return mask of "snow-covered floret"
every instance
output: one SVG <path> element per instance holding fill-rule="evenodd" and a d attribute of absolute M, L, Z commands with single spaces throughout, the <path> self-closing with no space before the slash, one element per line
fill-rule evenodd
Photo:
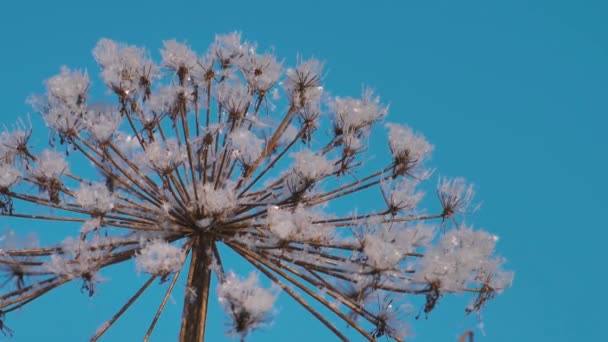
<path fill-rule="evenodd" d="M 101 76 L 105 83 L 120 97 L 126 97 L 139 90 L 145 95 L 149 95 L 151 84 L 153 80 L 159 76 L 159 71 L 157 66 L 148 58 L 148 54 L 145 49 L 118 43 L 109 39 L 102 38 L 98 42 L 96 46 L 93 50 L 93 55 L 102 69 Z"/>
<path fill-rule="evenodd" d="M 177 42 L 176 40 L 169 40 L 163 42 L 164 47 L 161 51 L 162 61 L 162 66 L 171 70 L 176 73 L 182 86 L 184 81 L 189 80 L 189 76 L 190 70 L 194 68 L 198 63 L 198 59 L 195 53 L 186 44 Z"/>
<path fill-rule="evenodd" d="M 230 82 L 223 82 L 218 87 L 217 94 L 218 100 L 227 114 L 229 115 L 229 121 L 235 123 L 245 115 L 251 101 L 251 95 L 246 87 L 242 82 L 236 81 L 232 81 Z"/>
<path fill-rule="evenodd" d="M 40 191 L 47 193 L 51 202 L 58 205 L 60 201 L 60 192 L 62 185 L 59 179 L 64 173 L 68 171 L 68 165 L 63 155 L 53 150 L 43 150 L 37 157 L 35 166 L 28 166 L 28 172 L 36 181 Z"/>
<path fill-rule="evenodd" d="M 369 88 L 364 88 L 360 99 L 350 98 L 352 97 L 343 98 L 337 97 L 330 103 L 330 107 L 335 115 L 334 128 L 336 136 L 349 132 L 357 133 L 357 135 L 365 133 L 373 123 L 381 119 L 387 114 L 388 107 L 381 106 L 379 96 L 374 96 L 373 91 Z"/>
<path fill-rule="evenodd" d="M 321 87 L 322 72 L 323 64 L 317 59 L 311 58 L 310 60 L 299 62 L 296 68 L 289 68 L 286 72 L 286 79 L 283 84 L 283 86 L 287 93 L 290 101 L 293 108 L 301 108 L 309 104 L 319 103 L 324 88 Z"/>
<path fill-rule="evenodd" d="M 281 209 L 275 206 L 269 206 L 267 220 L 268 229 L 282 242 L 300 242 L 305 243 L 326 241 L 331 238 L 333 232 L 331 227 L 327 225 L 313 223 L 313 220 L 319 219 L 321 216 L 304 207 L 300 206 L 296 207 L 293 211 L 286 209 Z"/>
<path fill-rule="evenodd" d="M 249 53 L 238 61 L 238 65 L 242 72 L 248 84 L 253 91 L 263 95 L 277 83 L 281 75 L 282 63 L 277 62 L 276 58 L 272 53 L 259 54 L 255 53 L 254 49 L 250 47 Z"/>
<path fill-rule="evenodd" d="M 264 140 L 260 139 L 252 132 L 244 128 L 238 128 L 231 133 L 230 137 L 234 151 L 238 159 L 245 165 L 250 165 L 261 155 L 263 148 Z"/>
<path fill-rule="evenodd" d="M 101 145 L 105 144 L 113 140 L 114 135 L 122 121 L 122 116 L 118 112 L 111 110 L 104 110 L 100 111 L 94 110 L 89 110 L 87 117 L 87 124 L 89 132 L 95 141 Z"/>
<path fill-rule="evenodd" d="M 234 33 L 218 35 L 215 36 L 215 42 L 211 45 L 210 49 L 210 53 L 218 60 L 220 65 L 222 69 L 225 69 L 232 65 L 233 61 L 240 58 L 243 53 L 243 46 L 241 43 L 241 33 L 235 31 Z"/>
<path fill-rule="evenodd" d="M 89 86 L 89 81 L 88 74 L 77 71 L 71 71 L 66 67 L 62 67 L 60 74 L 50 78 L 46 82 L 47 91 L 46 96 L 32 96 L 28 101 L 36 111 L 41 113 L 47 126 L 61 136 L 63 144 L 65 138 L 73 137 L 86 127 L 85 119 L 87 94 Z"/>
<path fill-rule="evenodd" d="M 294 160 L 293 170 L 295 174 L 302 178 L 307 183 L 313 183 L 333 173 L 335 167 L 333 162 L 322 155 L 317 154 L 310 150 L 304 150 L 291 155 Z"/>
<path fill-rule="evenodd" d="M 213 214 L 214 216 L 219 217 L 223 216 L 238 206 L 237 195 L 234 189 L 234 184 L 229 183 L 224 186 L 214 190 L 214 184 L 205 184 L 202 189 L 203 189 L 202 205 L 205 211 Z"/>
<path fill-rule="evenodd" d="M 364 142 L 360 136 L 354 132 L 347 132 L 342 135 L 343 155 L 343 159 L 348 160 L 353 159 L 357 154 L 362 152 L 365 147 Z"/>
<path fill-rule="evenodd" d="M 85 103 L 90 82 L 87 72 L 73 71 L 66 67 L 62 67 L 60 74 L 52 77 L 46 81 L 46 86 L 50 103 L 52 104 L 53 99 L 59 100 L 69 108 L 73 108 L 82 106 Z"/>
<path fill-rule="evenodd" d="M 95 289 L 95 283 L 101 282 L 102 279 L 97 274 L 107 253 L 106 249 L 99 246 L 101 241 L 100 237 L 96 236 L 93 241 L 89 241 L 67 237 L 61 244 L 61 254 L 52 254 L 50 261 L 44 263 L 42 267 L 47 271 L 54 274 L 71 279 L 78 278 L 82 278 L 83 282 L 81 290 L 88 292 L 89 296 L 93 296 Z"/>
<path fill-rule="evenodd" d="M 49 179 L 57 179 L 63 175 L 64 173 L 68 171 L 68 164 L 65 159 L 63 154 L 53 150 L 46 149 L 41 152 L 37 157 L 36 163 L 35 167 L 31 168 L 28 172 L 35 178 L 48 180 Z"/>
<path fill-rule="evenodd" d="M 182 248 L 176 247 L 165 241 L 161 240 L 152 240 L 154 241 L 147 242 L 136 256 L 136 266 L 138 271 L 143 271 L 147 273 L 160 276 L 162 279 L 166 278 L 169 274 L 173 273 L 180 269 L 186 257 L 185 252 Z"/>
<path fill-rule="evenodd" d="M 84 222 L 80 230 L 81 236 L 85 236 L 89 233 L 93 231 L 98 230 L 102 225 L 102 221 L 101 217 L 97 216 L 93 218 Z"/>
<path fill-rule="evenodd" d="M 395 166 L 394 175 L 400 175 L 409 173 L 424 161 L 434 148 L 425 138 L 422 134 L 416 133 L 408 126 L 391 123 L 386 124 L 389 130 L 389 146 L 395 162 Z"/>
<path fill-rule="evenodd" d="M 419 270 L 415 276 L 415 280 L 424 283 L 437 283 L 442 291 L 460 291 L 466 288 L 468 284 L 483 283 L 494 275 L 501 277 L 503 272 L 500 267 L 504 260 L 493 256 L 495 244 L 498 238 L 484 231 L 476 231 L 462 224 L 458 229 L 452 230 L 442 235 L 438 244 L 428 248 L 425 255 L 419 262 Z M 507 287 L 511 283 L 503 282 L 501 286 Z"/>
<path fill-rule="evenodd" d="M 219 300 L 225 310 L 231 316 L 233 327 L 231 331 L 235 334 L 246 335 L 253 330 L 262 326 L 271 319 L 273 308 L 277 295 L 272 293 L 270 290 L 260 287 L 256 273 L 251 273 L 248 278 L 243 280 L 232 272 L 230 272 L 219 286 L 218 291 Z"/>
<path fill-rule="evenodd" d="M 390 295 L 379 291 L 370 300 L 372 303 L 376 301 L 378 322 L 376 323 L 376 327 L 371 333 L 373 337 L 378 338 L 385 336 L 389 337 L 397 341 L 405 341 L 407 337 L 412 335 L 410 326 L 405 321 L 406 316 L 410 315 L 413 309 L 413 308 L 410 304 L 397 302 L 397 299 Z"/>
<path fill-rule="evenodd" d="M 66 139 L 74 136 L 86 128 L 86 111 L 72 111 L 60 106 L 51 106 L 46 113 L 42 114 L 47 126 L 52 130 L 58 133 L 62 137 L 62 144 Z"/>
<path fill-rule="evenodd" d="M 373 268 L 377 270 L 387 270 L 393 268 L 400 262 L 404 255 L 405 251 L 393 241 L 386 239 L 386 235 L 382 234 L 370 234 L 365 236 L 363 251 L 367 257 L 368 264 Z"/>
<path fill-rule="evenodd" d="M 417 191 L 417 186 L 419 182 L 415 179 L 405 177 L 397 180 L 389 181 L 381 184 L 381 187 L 385 201 L 388 207 L 389 213 L 395 215 L 400 211 L 410 211 L 415 210 L 418 204 L 425 194 L 421 191 Z"/>
<path fill-rule="evenodd" d="M 84 209 L 90 211 L 93 216 L 97 216 L 106 214 L 114 208 L 115 199 L 114 195 L 110 192 L 105 184 L 99 183 L 93 183 L 91 184 L 82 184 L 78 190 L 74 191 L 74 195 L 79 205 Z"/>
<path fill-rule="evenodd" d="M 23 161 L 33 160 L 33 156 L 29 150 L 28 144 L 32 134 L 31 122 L 29 123 L 29 127 L 25 124 L 23 120 L 19 119 L 15 125 L 13 130 L 0 132 L 0 162 L 13 163 L 18 156 Z"/>
<path fill-rule="evenodd" d="M 168 139 L 164 144 L 159 140 L 149 143 L 146 147 L 145 153 L 149 167 L 162 174 L 166 174 L 172 171 L 180 165 L 186 158 L 186 153 L 183 147 L 179 145 L 175 139 Z"/>
<path fill-rule="evenodd" d="M 174 120 L 179 114 L 184 115 L 191 110 L 194 99 L 192 95 L 193 89 L 188 86 L 183 86 L 176 84 L 172 84 L 170 85 L 160 87 L 151 97 L 147 104 L 147 108 L 152 112 L 158 115 L 167 113 Z"/>
<path fill-rule="evenodd" d="M 4 163 L 0 163 L 0 191 L 3 189 L 7 189 L 13 185 L 21 178 L 21 174 L 19 170 L 13 167 L 12 165 Z"/>
<path fill-rule="evenodd" d="M 5 251 L 13 251 L 21 249 L 32 249 L 39 248 L 39 243 L 36 234 L 31 233 L 24 237 L 20 236 L 13 230 L 7 230 L 0 237 L 0 255 L 3 259 L 12 261 L 9 263 L 0 263 L 0 272 L 6 273 L 5 275 L 8 279 L 4 281 L 4 285 L 10 281 L 14 282 L 16 289 L 21 290 L 26 284 L 26 276 L 37 269 L 37 266 L 32 265 L 31 262 L 35 262 L 34 258 L 27 256 L 20 256 L 8 255 Z"/>
<path fill-rule="evenodd" d="M 416 248 L 425 247 L 431 242 L 435 234 L 434 227 L 422 224 L 411 226 L 396 223 L 389 227 L 381 226 L 371 233 L 364 236 L 363 251 L 367 257 L 368 265 L 377 271 L 382 271 L 394 269 L 409 253 L 413 253 Z"/>
<path fill-rule="evenodd" d="M 464 178 L 455 178 L 451 179 L 444 177 L 440 177 L 437 190 L 443 209 L 443 214 L 444 219 L 452 216 L 457 213 L 467 213 L 467 210 L 471 204 L 475 193 L 474 187 L 471 183 L 468 186 Z"/>

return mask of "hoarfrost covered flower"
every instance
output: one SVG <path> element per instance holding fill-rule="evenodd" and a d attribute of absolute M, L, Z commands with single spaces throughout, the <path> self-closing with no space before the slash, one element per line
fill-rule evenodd
<path fill-rule="evenodd" d="M 319 155 L 309 150 L 304 150 L 293 154 L 294 163 L 293 169 L 295 173 L 307 182 L 313 182 L 331 174 L 335 169 L 333 161 L 328 160 L 324 155 Z"/>
<path fill-rule="evenodd" d="M 162 173 L 165 174 L 174 170 L 185 161 L 186 156 L 185 152 L 175 139 L 165 141 L 164 145 L 161 141 L 155 141 L 148 144 L 142 158 L 144 164 L 148 164 L 150 168 Z"/>
<path fill-rule="evenodd" d="M 29 141 L 32 135 L 31 120 L 29 123 L 29 127 L 25 124 L 24 120 L 19 119 L 13 127 L 13 131 L 4 131 L 0 133 L 0 162 L 9 163 L 13 163 L 17 160 L 26 161 L 35 159 L 29 149 Z"/>
<path fill-rule="evenodd" d="M 483 231 L 476 231 L 462 224 L 458 229 L 452 230 L 441 236 L 439 243 L 435 246 L 428 248 L 425 258 L 420 259 L 419 264 L 420 269 L 415 278 L 422 283 L 437 282 L 439 287 L 443 291 L 452 291 L 456 292 L 465 287 L 470 283 L 481 280 L 483 281 L 494 275 L 502 276 L 504 271 L 499 267 L 505 262 L 502 258 L 493 257 L 495 243 L 499 239 L 495 236 Z M 504 288 L 510 286 L 510 281 L 499 284 Z"/>
<path fill-rule="evenodd" d="M 474 186 L 471 184 L 467 184 L 464 178 L 455 178 L 451 179 L 446 177 L 440 177 L 437 190 L 443 209 L 443 214 L 444 219 L 452 216 L 456 213 L 465 213 L 471 204 L 475 193 Z"/>
<path fill-rule="evenodd" d="M 172 245 L 166 241 L 158 240 L 153 240 L 144 244 L 144 246 L 136 256 L 135 260 L 136 260 L 137 269 L 144 272 L 161 276 L 164 279 L 170 274 L 175 272 L 180 269 L 186 256 L 185 251 L 181 248 Z"/>
<path fill-rule="evenodd" d="M 342 98 L 338 97 L 334 99 L 330 106 L 336 117 L 334 129 L 337 135 L 343 134 L 348 132 L 359 133 L 365 132 L 372 124 L 385 116 L 389 108 L 380 105 L 380 101 L 378 96 L 374 96 L 373 91 L 369 88 L 364 88 L 360 99 L 351 98 L 351 97 Z"/>
<path fill-rule="evenodd" d="M 18 181 L 21 177 L 21 172 L 10 164 L 0 163 L 0 189 L 7 189 Z"/>
<path fill-rule="evenodd" d="M 270 231 L 277 236 L 279 240 L 285 242 L 289 241 L 298 242 L 327 242 L 331 237 L 332 231 L 330 227 L 326 225 L 317 223 L 313 223 L 313 219 L 320 219 L 319 215 L 308 210 L 301 206 L 292 211 L 281 209 L 275 206 L 270 206 L 268 210 L 267 224 Z"/>
<path fill-rule="evenodd" d="M 247 279 L 241 279 L 231 271 L 218 287 L 218 292 L 219 300 L 231 317 L 233 326 L 232 331 L 237 334 L 246 335 L 252 330 L 264 325 L 271 317 L 274 305 L 277 295 L 259 285 L 258 278 L 255 273 L 251 273 Z"/>
<path fill-rule="evenodd" d="M 102 222 L 101 218 L 98 216 L 84 222 L 80 230 L 81 236 L 89 233 L 98 229 L 102 226 Z"/>
<path fill-rule="evenodd" d="M 218 88 L 217 92 L 218 101 L 223 107 L 229 117 L 230 123 L 240 119 L 246 114 L 245 112 L 248 107 L 251 100 L 251 95 L 245 85 L 239 82 L 223 82 Z"/>
<path fill-rule="evenodd" d="M 257 54 L 252 46 L 249 50 L 247 54 L 238 60 L 238 65 L 240 69 L 242 69 L 248 84 L 254 91 L 265 95 L 267 91 L 273 87 L 278 81 L 281 75 L 282 63 L 277 62 L 276 58 L 272 53 Z"/>
<path fill-rule="evenodd" d="M 422 199 L 425 193 L 417 190 L 418 181 L 410 178 L 401 178 L 401 179 L 389 181 L 381 185 L 381 187 L 388 210 L 391 214 L 395 214 L 400 211 L 410 211 L 415 210 Z"/>
<path fill-rule="evenodd" d="M 3 285 L 7 285 L 8 282 L 13 282 L 18 290 L 26 287 L 26 277 L 28 273 L 36 270 L 36 267 L 31 263 L 36 261 L 30 256 L 11 255 L 6 253 L 6 251 L 21 249 L 35 249 L 39 248 L 39 242 L 36 234 L 31 233 L 24 237 L 19 236 L 14 230 L 6 230 L 0 237 L 0 255 L 6 258 L 9 262 L 0 264 L 0 271 L 7 273 L 7 278 Z"/>
<path fill-rule="evenodd" d="M 62 254 L 52 254 L 49 261 L 42 265 L 43 269 L 53 274 L 70 279 L 78 278 L 82 278 L 83 284 L 80 291 L 86 291 L 90 297 L 95 293 L 95 284 L 102 281 L 98 274 L 104 260 L 107 255 L 108 251 L 100 245 L 100 238 L 96 236 L 95 240 L 89 242 L 81 239 L 75 239 L 69 236 L 61 244 L 61 248 Z"/>
<path fill-rule="evenodd" d="M 234 61 L 239 59 L 243 54 L 243 45 L 241 42 L 241 34 L 237 32 L 227 34 L 222 34 L 216 35 L 214 43 L 211 45 L 210 50 L 211 54 L 218 60 L 222 70 L 228 69 Z"/>
<path fill-rule="evenodd" d="M 324 89 L 321 86 L 323 64 L 317 59 L 312 58 L 305 61 L 301 61 L 296 67 L 287 69 L 286 76 L 283 86 L 287 93 L 291 103 L 294 108 L 302 108 L 310 104 L 319 102 Z"/>
<path fill-rule="evenodd" d="M 175 72 L 182 84 L 189 76 L 190 70 L 196 66 L 198 62 L 197 56 L 186 44 L 180 43 L 174 40 L 163 41 L 164 49 L 160 50 L 163 59 L 161 64 L 165 67 Z"/>
<path fill-rule="evenodd" d="M 169 282 L 154 322 L 164 309 L 168 298 L 179 296 L 183 304 L 180 342 L 203 341 L 209 297 L 216 292 L 232 324 L 229 332 L 243 339 L 272 320 L 279 289 L 323 323 L 339 340 L 390 338 L 400 342 L 411 333 L 408 325 L 411 297 L 423 296 L 423 312 L 428 315 L 442 297 L 452 293 L 474 295 L 465 312 L 477 311 L 512 283 L 513 273 L 503 270 L 505 260 L 495 254 L 496 236 L 455 223 L 460 215 L 469 214 L 474 191 L 462 178 L 440 178 L 437 188 L 439 203 L 421 209 L 431 173 L 425 166 L 433 147 L 421 134 L 404 125 L 388 123 L 387 153 L 372 151 L 380 139 L 374 126 L 388 117 L 388 107 L 367 87 L 359 97 L 333 97 L 323 86 L 323 62 L 313 58 L 285 67 L 271 52 L 257 53 L 257 44 L 243 40 L 240 33 L 218 35 L 203 56 L 175 40 L 165 41 L 158 67 L 143 48 L 101 39 L 92 51 L 112 101 L 89 102 L 89 74 L 64 68 L 46 81 L 46 93 L 29 100 L 51 131 L 48 147 L 32 146 L 33 126 L 20 121 L 0 133 L 0 215 L 19 220 L 52 221 L 74 226 L 75 235 L 50 246 L 22 242 L 11 233 L 0 239 L 0 270 L 12 281 L 1 295 L 0 313 L 10 313 L 67 282 L 82 280 L 81 290 L 92 296 L 102 280 L 99 274 L 106 267 L 131 261 L 137 271 L 150 276 L 118 313 L 89 339 L 96 342 L 156 279 Z M 255 270 L 246 279 L 226 271 L 237 259 Z M 338 318 L 354 329 L 340 329 L 329 317 Z M 8 332 L 4 315 L 0 315 L 0 332 Z"/>
<path fill-rule="evenodd" d="M 264 141 L 256 136 L 255 134 L 248 130 L 241 128 L 235 130 L 230 134 L 230 138 L 233 146 L 238 157 L 244 165 L 251 165 L 261 154 L 263 149 L 263 145 Z"/>
<path fill-rule="evenodd" d="M 95 216 L 99 215 L 103 215 L 111 211 L 114 207 L 115 199 L 112 193 L 110 192 L 105 184 L 97 183 L 91 184 L 82 184 L 80 188 L 74 192 L 77 203 L 90 212 Z"/>
<path fill-rule="evenodd" d="M 88 112 L 86 120 L 89 132 L 95 141 L 102 145 L 107 143 L 114 139 L 114 135 L 122 121 L 122 117 L 118 112 L 111 110 L 104 111 L 102 107 L 102 111 L 95 110 L 91 110 Z"/>
<path fill-rule="evenodd" d="M 37 162 L 35 167 L 30 169 L 29 171 L 32 176 L 36 178 L 47 179 L 56 179 L 68 171 L 68 164 L 63 155 L 53 150 L 46 149 L 41 152 L 37 157 Z"/>
<path fill-rule="evenodd" d="M 58 100 L 70 108 L 81 106 L 86 101 L 88 88 L 90 84 L 88 74 L 87 72 L 73 71 L 66 67 L 62 67 L 60 74 L 50 78 L 46 82 L 46 86 L 49 98 L 49 101 Z"/>
<path fill-rule="evenodd" d="M 110 89 L 123 98 L 138 90 L 143 92 L 144 96 L 149 96 L 151 83 L 159 74 L 158 67 L 149 59 L 148 54 L 145 49 L 126 45 L 107 39 L 101 38 L 93 50 L 93 55 L 102 69 L 101 76 Z"/>
<path fill-rule="evenodd" d="M 389 270 L 395 267 L 410 253 L 414 253 L 417 248 L 425 247 L 429 245 L 435 235 L 435 231 L 434 227 L 421 224 L 413 226 L 408 226 L 397 224 L 392 227 L 380 227 L 373 232 L 364 236 L 363 251 L 369 261 L 371 267 L 376 270 Z"/>
<path fill-rule="evenodd" d="M 396 167 L 394 171 L 395 175 L 410 173 L 415 168 L 422 163 L 433 150 L 433 146 L 427 142 L 423 135 L 414 133 L 412 129 L 408 126 L 391 123 L 385 124 L 389 129 L 389 146 L 395 160 Z"/>
<path fill-rule="evenodd" d="M 228 212 L 237 207 L 238 203 L 236 194 L 232 184 L 228 184 L 220 188 L 216 188 L 211 184 L 207 184 L 202 187 L 203 193 L 203 199 L 202 203 L 204 210 L 205 210 L 217 216 L 225 215 Z"/>

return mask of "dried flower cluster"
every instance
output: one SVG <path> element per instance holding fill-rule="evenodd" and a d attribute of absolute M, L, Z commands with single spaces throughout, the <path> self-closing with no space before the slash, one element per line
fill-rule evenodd
<path fill-rule="evenodd" d="M 80 232 L 52 247 L 39 247 L 34 238 L 22 239 L 10 231 L 0 241 L 0 270 L 8 277 L 0 301 L 2 317 L 69 281 L 82 281 L 82 291 L 94 296 L 104 267 L 134 259 L 137 271 L 150 274 L 150 278 L 134 295 L 91 339 L 96 340 L 118 319 L 157 278 L 168 288 L 144 338 L 148 340 L 185 264 L 189 276 L 183 289 L 184 305 L 180 341 L 203 341 L 212 276 L 216 276 L 219 283 L 216 293 L 231 322 L 230 332 L 243 338 L 253 330 L 268 323 L 276 312 L 273 305 L 279 295 L 292 297 L 342 340 L 348 340 L 334 320 L 318 312 L 322 305 L 371 342 L 384 335 L 400 342 L 408 335 L 407 319 L 412 310 L 412 298 L 421 297 L 425 304 L 417 310 L 428 314 L 444 294 L 469 293 L 474 297 L 466 312 L 477 311 L 492 297 L 510 285 L 513 273 L 502 270 L 503 259 L 493 254 L 497 236 L 457 223 L 457 216 L 470 212 L 474 189 L 462 179 L 439 179 L 436 215 L 418 207 L 424 194 L 420 187 L 433 174 L 426 165 L 433 146 L 409 127 L 394 123 L 385 124 L 390 160 L 384 165 L 372 164 L 367 157 L 372 126 L 385 121 L 388 109 L 370 89 L 364 89 L 360 98 L 330 96 L 323 88 L 323 64 L 316 59 L 300 60 L 295 67 L 286 68 L 272 53 L 259 53 L 255 44 L 243 42 L 237 33 L 218 36 L 206 53 L 198 56 L 188 45 L 172 40 L 164 43 L 160 65 L 155 63 L 144 49 L 101 38 L 93 51 L 103 81 L 115 99 L 102 104 L 88 100 L 91 83 L 87 72 L 65 68 L 46 81 L 46 93 L 29 99 L 52 133 L 47 148 L 33 146 L 31 125 L 22 120 L 0 134 L 0 215 L 32 220 L 63 221 L 80 226 Z M 354 204 L 363 190 L 384 200 L 384 207 L 338 215 L 327 213 L 335 200 L 343 198 Z M 246 277 L 236 275 L 222 258 L 222 250 L 231 249 L 259 271 Z M 28 214 L 28 203 L 48 208 L 48 216 Z M 259 275 L 275 284 L 270 289 L 259 285 Z M 0 319 L 0 330 L 7 335 L 13 333 Z"/>

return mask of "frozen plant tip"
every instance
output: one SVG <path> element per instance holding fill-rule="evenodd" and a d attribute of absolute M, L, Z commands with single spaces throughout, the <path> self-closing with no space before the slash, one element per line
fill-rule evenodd
<path fill-rule="evenodd" d="M 428 164 L 433 147 L 423 135 L 402 124 L 385 123 L 385 151 L 371 151 L 383 126 L 373 128 L 388 118 L 388 108 L 370 88 L 364 88 L 360 97 L 332 96 L 323 87 L 323 62 L 298 57 L 295 67 L 288 67 L 270 51 L 259 52 L 258 46 L 234 34 L 218 35 L 207 51 L 199 55 L 185 43 L 173 40 L 164 42 L 158 64 L 145 49 L 101 38 L 93 52 L 107 96 L 91 102 L 89 73 L 65 67 L 45 82 L 46 93 L 29 98 L 51 133 L 47 146 L 38 145 L 41 135 L 20 120 L 0 133 L 0 215 L 22 220 L 61 222 L 74 227 L 74 234 L 51 246 L 41 247 L 30 238 L 21 239 L 11 230 L 0 239 L 0 270 L 5 277 L 0 298 L 0 332 L 12 334 L 6 321 L 21 319 L 12 313 L 64 284 L 80 280 L 82 292 L 97 296 L 109 266 L 129 262 L 149 278 L 90 339 L 96 341 L 152 286 L 167 287 L 157 311 L 152 313 L 143 339 L 149 340 L 171 295 L 183 303 L 180 342 L 204 341 L 210 299 L 218 300 L 228 316 L 228 333 L 244 340 L 257 329 L 283 323 L 275 304 L 279 296 L 291 298 L 340 340 L 389 338 L 401 342 L 411 334 L 410 322 L 415 311 L 429 315 L 444 295 L 472 294 L 464 313 L 477 312 L 510 285 L 514 274 L 503 269 L 505 260 L 495 254 L 496 236 L 463 224 L 462 216 L 472 213 L 473 188 L 461 178 L 440 178 L 437 189 L 438 201 L 429 208 L 420 208 L 432 174 Z M 250 269 L 235 269 L 235 257 Z M 14 227 L 18 233 L 26 233 L 25 227 Z"/>

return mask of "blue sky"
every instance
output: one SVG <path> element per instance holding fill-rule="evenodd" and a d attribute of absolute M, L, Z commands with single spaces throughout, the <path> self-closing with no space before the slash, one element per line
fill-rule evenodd
<path fill-rule="evenodd" d="M 333 94 L 357 96 L 362 84 L 371 85 L 390 105 L 390 120 L 407 123 L 424 134 L 436 146 L 432 163 L 442 175 L 463 176 L 477 184 L 483 207 L 469 222 L 500 235 L 498 251 L 508 259 L 508 267 L 516 272 L 514 287 L 492 301 L 484 312 L 485 336 L 478 332 L 475 341 L 603 341 L 607 301 L 604 289 L 604 248 L 608 235 L 605 219 L 608 168 L 606 126 L 608 122 L 608 3 L 601 1 L 373 1 L 229 1 L 104 1 L 90 2 L 57 0 L 5 2 L 0 6 L 0 122 L 10 124 L 31 109 L 24 103 L 27 96 L 43 90 L 41 81 L 56 73 L 61 65 L 88 69 L 93 76 L 98 72 L 90 51 L 101 36 L 147 47 L 156 55 L 163 39 L 187 40 L 196 51 L 203 52 L 216 34 L 240 30 L 247 39 L 273 49 L 291 65 L 297 54 L 325 59 L 328 73 L 324 84 Z M 100 286 L 99 297 L 89 298 L 79 293 L 77 284 L 51 294 L 8 317 L 7 324 L 17 332 L 14 341 L 36 341 L 40 339 L 75 341 L 86 339 L 105 320 L 147 279 L 134 273 L 131 265 Z M 254 334 L 251 341 L 330 341 L 332 336 L 295 304 L 285 300 L 279 302 L 280 313 L 270 330 Z M 412 322 L 418 341 L 455 341 L 458 333 L 476 325 L 474 317 L 465 319 L 461 304 L 465 299 L 446 300 L 428 319 Z M 139 341 L 153 315 L 163 290 L 157 285 L 108 335 L 106 341 Z M 178 295 L 162 318 L 154 341 L 172 341 L 177 331 L 181 300 Z M 224 340 L 224 316 L 212 298 L 209 341 Z M 31 222 L 0 222 L 0 229 L 10 226 L 21 231 L 32 231 Z M 64 227 L 37 222 L 34 231 L 60 231 Z"/>

